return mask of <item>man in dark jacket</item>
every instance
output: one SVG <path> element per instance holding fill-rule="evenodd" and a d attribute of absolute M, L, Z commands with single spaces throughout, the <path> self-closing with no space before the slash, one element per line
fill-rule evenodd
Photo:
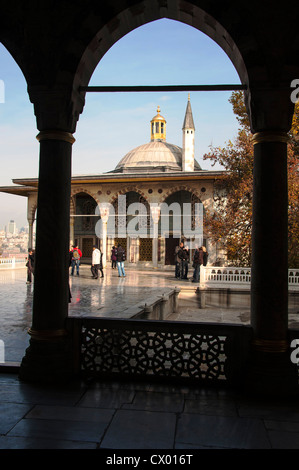
<path fill-rule="evenodd" d="M 177 247 L 176 245 L 174 256 L 175 254 L 175 278 L 181 278 L 181 259 L 180 255 L 181 253 L 181 249 L 183 249 L 184 244 L 181 242 Z"/>
<path fill-rule="evenodd" d="M 177 256 L 180 261 L 180 275 L 181 279 L 187 279 L 188 272 L 189 254 L 189 250 L 188 246 L 184 247 L 184 243 L 182 241 L 180 244 L 180 247 L 178 251 Z"/>
<path fill-rule="evenodd" d="M 203 251 L 202 247 L 198 248 L 198 246 L 195 250 L 193 260 L 193 265 L 194 269 L 193 278 L 192 282 L 199 282 L 200 278 L 200 267 L 203 263 Z"/>

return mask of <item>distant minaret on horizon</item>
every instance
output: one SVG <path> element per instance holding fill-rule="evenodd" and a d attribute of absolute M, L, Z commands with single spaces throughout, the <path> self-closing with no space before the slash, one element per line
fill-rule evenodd
<path fill-rule="evenodd" d="M 183 135 L 182 158 L 182 171 L 194 171 L 194 151 L 195 147 L 194 145 L 195 129 L 192 112 L 190 100 L 190 92 L 188 95 L 188 100 L 186 110 L 185 117 L 182 130 L 183 130 Z"/>

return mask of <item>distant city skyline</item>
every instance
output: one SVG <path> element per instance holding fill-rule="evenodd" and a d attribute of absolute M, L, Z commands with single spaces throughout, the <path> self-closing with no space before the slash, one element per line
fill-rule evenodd
<path fill-rule="evenodd" d="M 5 224 L 2 226 L 0 226 L 0 231 L 3 231 L 10 232 L 10 226 L 12 223 L 16 225 L 15 226 L 17 232 L 21 230 L 21 229 L 25 229 L 28 228 L 29 225 L 28 222 L 25 224 L 21 225 L 21 226 L 16 223 L 14 219 L 10 220 Z"/>
<path fill-rule="evenodd" d="M 239 84 L 240 80 L 234 66 L 221 48 L 206 35 L 192 27 L 176 21 L 163 19 L 145 25 L 136 29 L 121 39 L 108 51 L 99 64 L 92 77 L 89 85 L 162 85 Z M 166 141 L 182 147 L 182 125 L 188 97 L 188 93 L 153 93 L 87 93 L 85 108 L 79 120 L 74 137 L 72 169 L 73 175 L 103 173 L 114 169 L 123 156 L 132 149 L 150 141 L 150 121 L 155 114 L 158 105 L 167 122 Z M 38 177 L 39 145 L 35 137 L 38 133 L 32 104 L 29 101 L 26 82 L 18 66 L 5 48 L 0 43 L 0 79 L 4 87 L 1 94 L 5 97 L 0 103 L 1 165 L 0 186 L 12 186 L 12 179 Z M 210 145 L 223 146 L 237 136 L 238 124 L 229 102 L 230 92 L 195 92 L 190 94 L 195 126 L 195 157 L 203 169 L 212 169 L 208 162 L 202 160 L 202 156 L 209 151 Z M 11 219 L 15 220 L 18 227 L 27 226 L 27 198 L 8 194 L 0 193 L 0 230 Z"/>

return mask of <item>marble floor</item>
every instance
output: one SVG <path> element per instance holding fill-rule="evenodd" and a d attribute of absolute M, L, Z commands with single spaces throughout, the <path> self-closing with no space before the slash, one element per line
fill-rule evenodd
<path fill-rule="evenodd" d="M 164 271 L 149 269 L 141 271 L 134 268 L 126 268 L 126 278 L 118 277 L 118 271 L 107 267 L 104 272 L 104 278 L 92 279 L 89 265 L 81 265 L 79 276 L 70 276 L 70 284 L 72 296 L 69 311 L 69 316 L 92 316 L 118 318 L 128 318 L 132 316 L 132 312 L 140 311 L 145 304 L 149 305 L 164 294 L 171 292 L 176 287 L 181 289 L 182 297 L 187 293 L 192 296 L 196 287 L 189 281 L 176 279 L 172 270 Z M 18 269 L 14 270 L 0 270 L 0 341 L 4 342 L 5 361 L 16 362 L 21 361 L 24 352 L 29 342 L 29 337 L 27 332 L 31 325 L 33 293 L 33 285 L 26 285 L 26 269 Z M 179 311 L 166 318 L 170 320 L 246 324 L 250 324 L 250 311 L 248 307 L 226 308 L 208 306 L 202 309 L 196 307 L 196 303 L 180 302 Z M 299 305 L 294 304 L 289 310 L 289 325 L 294 328 L 299 328 Z"/>
<path fill-rule="evenodd" d="M 131 456 L 131 466 L 143 468 L 157 464 L 159 456 L 168 455 L 168 463 L 175 464 L 175 459 L 192 464 L 202 464 L 203 451 L 258 449 L 299 449 L 299 399 L 276 399 L 248 396 L 229 389 L 216 388 L 199 385 L 163 384 L 147 382 L 117 381 L 76 381 L 63 385 L 48 385 L 24 383 L 18 379 L 17 372 L 7 373 L 1 371 L 0 376 L 0 449 L 97 449 L 97 465 L 124 464 L 125 457 Z M 173 278 L 172 272 L 158 272 L 152 271 L 139 273 L 132 269 L 127 271 L 126 279 L 117 278 L 117 272 L 106 270 L 104 279 L 92 280 L 87 267 L 82 267 L 80 276 L 71 278 L 72 301 L 69 311 L 71 315 L 103 314 L 103 307 L 109 302 L 111 308 L 124 298 L 129 309 L 129 298 L 135 306 L 159 289 L 158 294 L 183 282 Z M 31 323 L 32 286 L 27 286 L 25 270 L 0 272 L 0 312 L 1 316 L 0 339 L 4 340 L 9 361 L 20 361 L 28 337 L 27 330 Z M 217 309 L 194 309 L 189 307 L 178 312 L 172 319 L 189 319 L 203 321 L 222 321 L 249 322 L 248 311 Z M 213 458 L 219 458 L 222 465 L 232 454 L 213 453 Z M 296 321 L 295 312 L 292 321 Z"/>
<path fill-rule="evenodd" d="M 142 383 L 127 382 L 91 382 L 75 381 L 66 385 L 55 386 L 22 383 L 15 374 L 0 373 L 0 449 L 98 449 L 97 458 L 97 465 L 106 464 L 108 458 L 130 456 L 141 459 L 140 468 L 144 468 L 156 455 L 184 456 L 189 455 L 193 464 L 201 464 L 204 450 L 285 449 L 299 449 L 299 399 L 274 399 L 245 396 L 231 390 L 209 388 L 201 386 L 169 385 L 146 382 Z M 213 457 L 220 457 L 222 465 L 226 455 L 213 453 Z"/>

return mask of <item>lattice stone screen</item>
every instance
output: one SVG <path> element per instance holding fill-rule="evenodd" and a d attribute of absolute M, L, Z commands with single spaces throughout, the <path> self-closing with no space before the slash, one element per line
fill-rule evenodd
<path fill-rule="evenodd" d="M 73 319 L 73 331 L 78 354 L 77 370 L 86 375 L 100 377 L 106 376 L 155 377 L 190 379 L 198 381 L 221 382 L 232 381 L 238 374 L 242 361 L 246 355 L 248 339 L 252 331 L 248 327 L 209 325 L 191 323 L 127 320 L 89 319 Z"/>
<path fill-rule="evenodd" d="M 152 261 L 152 238 L 142 238 L 140 239 L 139 252 L 139 260 L 142 261 Z"/>

